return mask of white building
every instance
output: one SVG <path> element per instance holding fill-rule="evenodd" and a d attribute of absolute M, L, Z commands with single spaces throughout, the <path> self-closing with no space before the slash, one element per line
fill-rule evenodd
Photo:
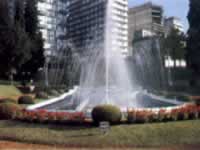
<path fill-rule="evenodd" d="M 184 32 L 184 28 L 183 24 L 179 18 L 175 17 L 168 17 L 170 18 L 166 18 L 164 21 L 165 33 L 167 36 L 171 31 L 172 29 L 176 29 L 180 31 L 180 32 Z"/>
<path fill-rule="evenodd" d="M 46 55 L 50 56 L 55 54 L 57 50 L 58 50 L 63 47 L 64 47 L 65 42 L 63 42 L 66 34 L 66 23 L 68 10 L 69 0 L 45 0 L 38 3 L 38 8 L 40 12 L 39 19 L 40 25 L 44 40 L 45 40 L 44 46 L 46 50 Z"/>
<path fill-rule="evenodd" d="M 116 37 L 114 41 L 109 41 L 112 42 L 115 46 L 117 43 L 117 45 L 123 53 L 127 53 L 128 49 L 128 1 L 126 0 L 71 0 L 70 3 L 71 1 L 69 8 L 69 26 L 68 24 L 69 30 L 69 37 L 72 41 L 75 47 L 79 49 L 80 49 L 81 53 L 87 53 L 86 51 L 91 42 L 96 42 L 98 43 L 105 42 L 105 38 L 106 24 L 106 15 L 108 3 L 109 1 L 112 5 L 111 8 L 111 12 L 107 14 L 110 15 L 109 18 L 112 18 L 113 25 L 110 28 L 110 34 L 114 33 Z"/>
<path fill-rule="evenodd" d="M 164 34 L 163 23 L 163 10 L 162 6 L 155 4 L 151 2 L 148 2 L 141 5 L 135 6 L 131 8 L 129 8 L 128 24 L 129 36 L 129 47 L 130 55 L 132 55 L 134 50 L 134 42 L 139 40 L 145 38 L 156 36 L 159 36 Z"/>
<path fill-rule="evenodd" d="M 41 13 L 39 19 L 42 33 L 45 40 L 45 48 L 48 55 L 52 55 L 55 51 L 63 47 L 66 42 L 65 39 L 67 33 L 67 39 L 71 41 L 74 46 L 82 51 L 88 48 L 88 45 L 90 45 L 92 40 L 95 40 L 100 42 L 104 42 L 105 38 L 104 34 L 105 34 L 106 11 L 108 3 L 112 1 L 112 13 L 110 14 L 114 24 L 112 27 L 111 32 L 115 32 L 116 38 L 114 38 L 118 40 L 112 41 L 113 44 L 117 44 L 120 49 L 123 53 L 128 53 L 128 1 L 126 0 L 44 0 L 43 2 L 39 2 L 38 7 Z"/>
<path fill-rule="evenodd" d="M 113 0 L 113 4 L 112 2 L 113 7 L 112 9 L 113 15 L 112 13 L 113 22 L 114 26 L 113 31 L 114 32 L 118 33 L 116 34 L 115 45 L 118 44 L 118 46 L 123 54 L 128 54 L 128 1 L 126 0 Z"/>

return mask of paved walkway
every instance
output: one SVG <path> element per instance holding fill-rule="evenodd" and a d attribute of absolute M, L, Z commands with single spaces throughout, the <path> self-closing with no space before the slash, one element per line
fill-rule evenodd
<path fill-rule="evenodd" d="M 0 150 L 103 150 L 101 149 L 95 149 L 93 148 L 89 149 L 85 148 L 71 148 L 59 147 L 43 145 L 33 144 L 28 144 L 12 142 L 4 141 L 0 141 Z M 119 149 L 115 148 L 105 148 L 105 150 L 199 150 L 200 148 L 200 146 L 180 146 L 176 147 L 162 148 L 137 148 L 127 149 L 123 148 Z"/>

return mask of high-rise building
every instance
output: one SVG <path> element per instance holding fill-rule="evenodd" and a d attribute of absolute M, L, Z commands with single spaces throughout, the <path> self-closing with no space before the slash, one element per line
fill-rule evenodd
<path fill-rule="evenodd" d="M 68 15 L 68 10 L 69 0 L 44 0 L 38 3 L 38 8 L 40 13 L 39 18 L 40 26 L 45 42 L 46 55 L 56 55 L 56 51 L 64 47 L 65 43 L 66 27 L 66 23 Z"/>
<path fill-rule="evenodd" d="M 170 18 L 166 18 L 164 21 L 165 33 L 167 36 L 173 28 L 176 29 L 181 32 L 185 32 L 184 31 L 183 23 L 182 23 L 180 18 L 176 17 L 168 17 Z"/>
<path fill-rule="evenodd" d="M 132 49 L 132 44 L 134 39 L 152 36 L 157 35 L 164 33 L 163 22 L 163 9 L 161 6 L 153 4 L 154 3 L 149 2 L 142 5 L 130 8 L 129 9 L 128 25 L 129 29 L 129 48 Z"/>
<path fill-rule="evenodd" d="M 116 40 L 111 42 L 119 47 L 122 52 L 127 52 L 128 50 L 128 1 L 126 0 L 45 0 L 38 4 L 40 12 L 40 20 L 41 30 L 43 34 L 45 41 L 45 48 L 47 49 L 48 55 L 51 55 L 58 50 L 63 47 L 66 43 L 66 39 L 71 42 L 78 51 L 82 53 L 87 53 L 88 46 L 94 43 L 102 43 L 104 46 L 105 38 L 106 16 L 108 2 L 112 2 L 112 6 L 111 18 L 114 25 L 112 26 L 111 33 L 115 31 Z"/>
<path fill-rule="evenodd" d="M 110 30 L 111 35 L 113 31 L 114 32 L 117 40 L 113 41 L 109 41 L 114 43 L 112 44 L 117 44 L 121 51 L 123 52 L 127 52 L 128 44 L 128 9 L 128 1 L 126 0 L 71 0 L 71 2 L 69 8 L 69 19 L 68 30 L 69 32 L 68 37 L 72 42 L 77 49 L 82 53 L 86 54 L 88 52 L 85 50 L 89 48 L 87 47 L 93 43 L 102 43 L 103 46 L 105 41 L 106 23 L 106 17 L 108 2 L 110 2 L 112 6 L 110 15 L 112 15 L 108 18 L 112 19 L 113 25 Z"/>
<path fill-rule="evenodd" d="M 42 34 L 45 41 L 44 42 L 44 47 L 46 51 L 46 55 L 51 55 L 51 52 L 54 46 L 55 36 L 54 34 L 56 26 L 55 23 L 55 8 L 53 7 L 55 2 L 54 0 L 45 0 L 38 3 L 38 8 L 40 13 L 39 17 L 39 21 Z"/>

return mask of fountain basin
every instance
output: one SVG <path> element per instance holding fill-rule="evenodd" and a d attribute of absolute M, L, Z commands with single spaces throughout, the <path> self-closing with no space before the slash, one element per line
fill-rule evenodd
<path fill-rule="evenodd" d="M 176 108 L 179 108 L 185 104 L 185 103 L 180 101 L 176 99 L 168 99 L 161 96 L 157 96 L 146 91 L 138 91 L 136 94 L 136 99 L 132 100 L 136 103 L 135 107 L 129 106 L 125 107 L 119 106 L 122 112 L 126 112 L 133 109 L 136 110 L 149 110 L 157 112 L 162 109 L 169 110 L 169 111 Z M 44 102 L 27 107 L 27 110 L 33 111 L 31 110 L 37 110 L 44 109 L 51 112 L 79 112 L 81 111 L 85 113 L 87 115 L 85 116 L 90 116 L 92 109 L 96 106 L 91 107 L 87 107 L 87 109 L 79 110 L 77 109 L 78 103 L 77 105 L 73 99 L 75 98 L 74 96 L 78 91 L 79 86 L 76 86 L 68 92 L 64 94 L 59 97 L 48 100 Z"/>

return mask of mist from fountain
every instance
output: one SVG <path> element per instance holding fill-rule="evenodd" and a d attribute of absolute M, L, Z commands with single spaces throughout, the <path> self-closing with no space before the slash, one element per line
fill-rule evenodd
<path fill-rule="evenodd" d="M 160 46 L 160 39 L 157 37 L 150 37 L 152 38 L 148 38 L 141 40 L 141 41 L 134 44 L 134 53 L 132 57 L 134 61 L 135 69 L 135 74 L 136 72 L 138 78 L 136 79 L 141 83 L 138 83 L 144 87 L 146 88 L 144 89 L 149 89 L 164 90 L 164 88 L 166 84 L 166 79 L 167 79 L 166 75 L 166 71 L 164 65 L 164 61 L 162 55 L 163 55 Z"/>
<path fill-rule="evenodd" d="M 108 0 L 106 12 L 105 29 L 104 42 L 99 43 L 95 43 L 92 49 L 88 49 L 90 55 L 86 57 L 82 64 L 82 69 L 81 73 L 80 86 L 75 99 L 78 101 L 76 102 L 78 105 L 77 110 L 81 110 L 94 107 L 101 104 L 109 104 L 127 108 L 130 107 L 136 107 L 137 104 L 134 101 L 136 93 L 134 90 L 136 87 L 136 85 L 133 86 L 132 82 L 126 61 L 126 60 L 122 54 L 119 47 L 113 42 L 117 40 L 117 34 L 113 31 L 116 27 L 112 17 L 113 9 L 113 4 L 115 0 Z"/>

